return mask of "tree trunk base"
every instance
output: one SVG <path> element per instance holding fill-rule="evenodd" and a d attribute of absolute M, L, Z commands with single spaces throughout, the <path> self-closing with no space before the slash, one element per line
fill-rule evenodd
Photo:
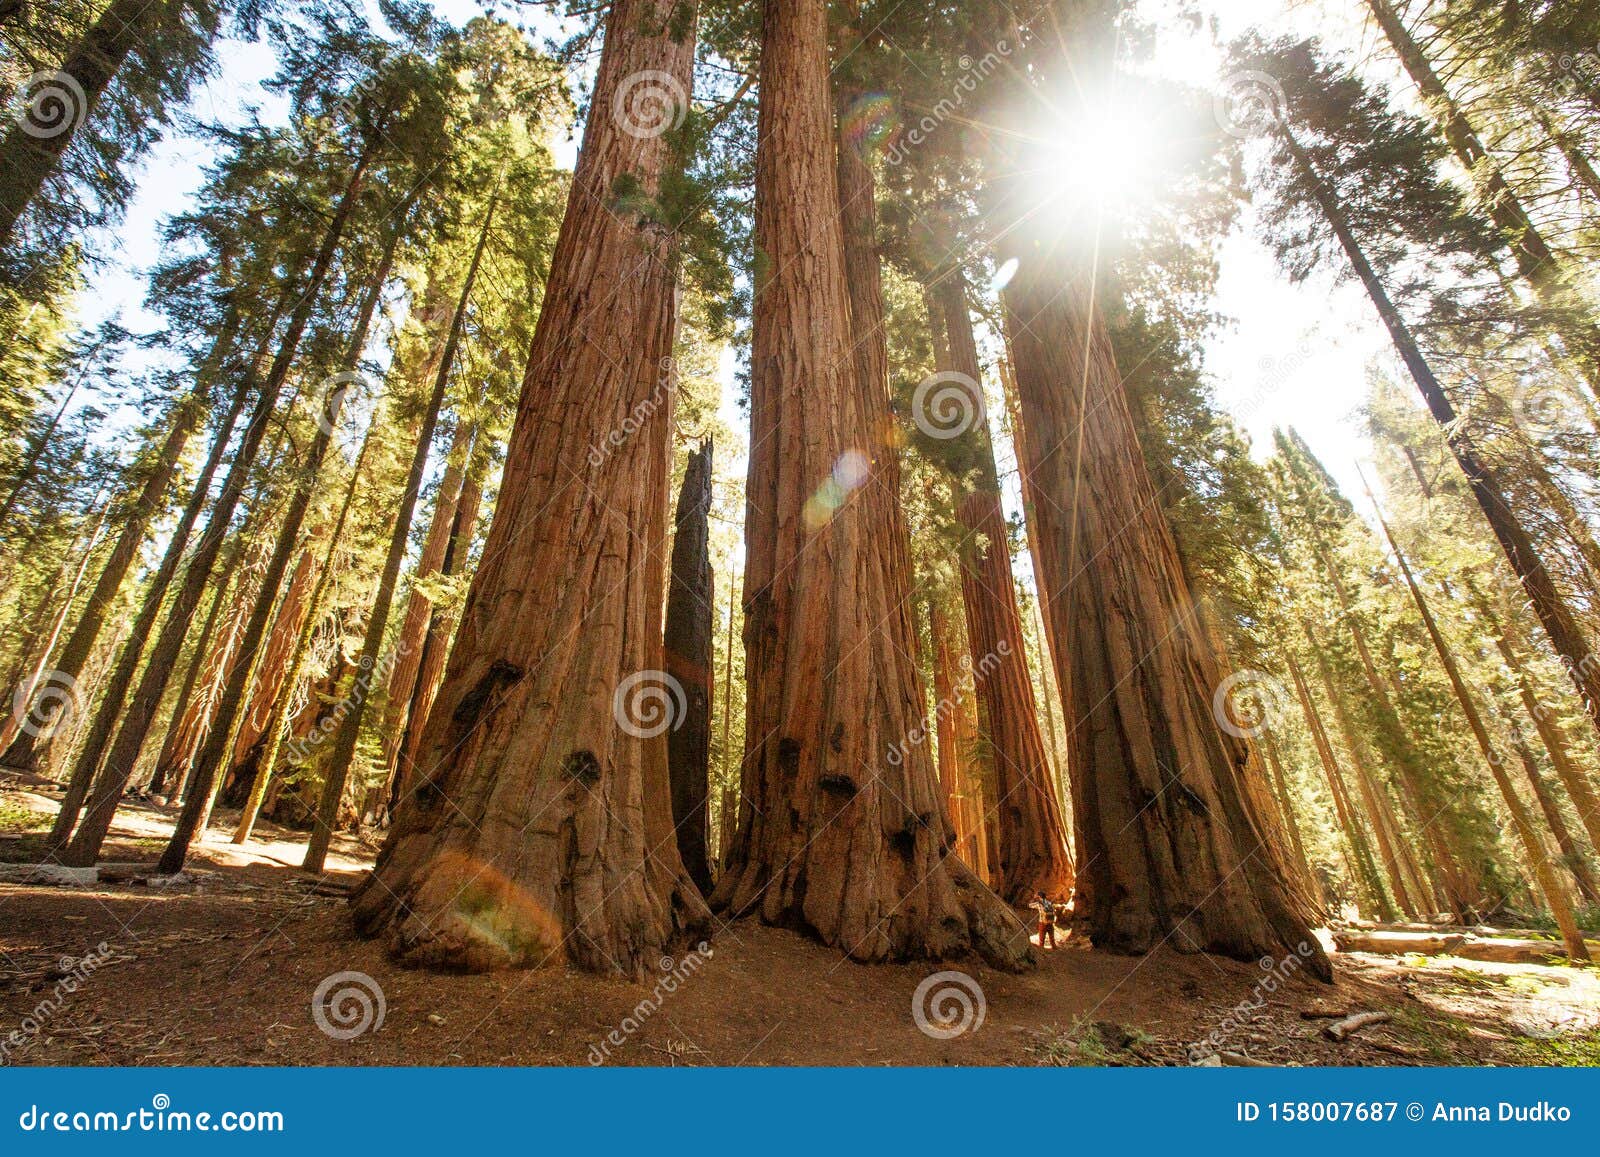
<path fill-rule="evenodd" d="M 401 844 L 387 864 L 371 874 L 352 898 L 356 928 L 364 936 L 384 939 L 392 957 L 404 966 L 473 973 L 569 964 L 587 970 L 639 979 L 656 971 L 660 957 L 676 946 L 709 936 L 711 913 L 685 873 L 673 880 L 661 872 L 617 874 L 600 855 L 569 862 L 556 895 L 548 894 L 551 875 L 520 857 L 503 857 L 509 865 L 521 861 L 522 869 L 503 870 L 461 848 L 423 857 L 424 847 Z M 401 859 L 409 855 L 414 860 L 409 873 Z"/>

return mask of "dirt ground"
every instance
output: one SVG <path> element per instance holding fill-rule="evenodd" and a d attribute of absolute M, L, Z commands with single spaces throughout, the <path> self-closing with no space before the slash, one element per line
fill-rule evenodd
<path fill-rule="evenodd" d="M 1590 969 L 1340 954 L 1331 988 L 1269 960 L 1257 965 L 1163 949 L 1143 958 L 1116 956 L 1065 943 L 1030 974 L 1007 975 L 971 962 L 863 967 L 794 934 L 744 921 L 720 929 L 705 955 L 690 952 L 662 962 L 661 985 L 621 982 L 555 969 L 467 976 L 403 970 L 352 931 L 340 888 L 360 878 L 372 849 L 342 840 L 322 882 L 296 870 L 304 838 L 269 826 L 244 849 L 226 843 L 220 825 L 192 860 L 191 882 L 170 888 L 131 882 L 67 886 L 0 884 L 0 1052 L 7 1063 L 37 1065 L 516 1065 L 604 1063 L 638 1065 L 1167 1065 L 1220 1054 L 1229 1063 L 1324 1065 L 1600 1064 L 1600 973 Z M 34 791 L 0 791 L 0 862 L 32 863 L 55 802 Z M 166 809 L 124 808 L 105 859 L 154 862 L 171 818 Z M 1385 1012 L 1389 1018 L 1338 1044 L 1323 1034 L 1335 1014 Z M 314 1011 L 319 985 L 330 994 Z"/>

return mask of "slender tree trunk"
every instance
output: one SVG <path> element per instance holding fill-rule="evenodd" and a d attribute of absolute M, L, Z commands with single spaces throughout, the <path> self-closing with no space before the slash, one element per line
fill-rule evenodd
<path fill-rule="evenodd" d="M 715 863 L 719 874 L 723 860 L 732 844 L 738 809 L 738 785 L 733 772 L 733 744 L 731 726 L 731 715 L 735 640 L 734 623 L 736 600 L 730 588 L 726 654 L 723 683 L 722 710 L 721 791 L 717 851 Z"/>
<path fill-rule="evenodd" d="M 764 2 L 755 208 L 756 248 L 765 257 L 754 312 L 745 634 L 747 661 L 746 746 L 740 824 L 713 902 L 734 914 L 758 913 L 765 922 L 798 928 L 862 961 L 950 956 L 976 951 L 999 967 L 1018 968 L 1032 961 L 1025 927 L 954 855 L 927 745 L 910 741 L 926 705 L 897 617 L 909 617 L 909 561 L 897 536 L 893 493 L 860 448 L 871 447 L 880 462 L 893 448 L 877 449 L 878 413 L 852 356 L 853 331 L 828 80 L 827 8 L 824 0 L 770 0 Z"/>
<path fill-rule="evenodd" d="M 283 578 L 300 546 L 300 532 L 313 499 L 324 458 L 332 442 L 348 383 L 336 376 L 335 394 L 317 399 L 324 416 L 308 449 L 263 575 L 261 590 L 246 625 L 208 735 L 194 764 L 185 804 L 160 862 L 161 870 L 174 873 L 181 869 L 192 841 L 205 830 L 214 803 L 215 787 L 230 753 L 235 751 L 245 721 L 242 710 L 251 686 L 259 678 L 264 658 L 275 657 L 261 646 L 275 615 L 283 622 L 282 640 L 298 639 L 300 603 L 305 592 L 305 583 L 291 583 L 288 591 L 282 591 Z M 339 372 L 353 373 L 366 346 L 371 323 L 387 282 L 393 258 L 420 184 L 398 209 L 384 251 L 367 283 Z M 351 190 L 358 188 L 358 175 L 352 177 Z M 349 192 L 341 203 L 348 204 Z"/>
<path fill-rule="evenodd" d="M 1261 747 L 1271 773 L 1276 794 L 1295 853 L 1295 858 L 1307 883 L 1313 894 L 1322 897 L 1323 891 L 1320 880 L 1312 867 L 1304 843 L 1297 812 L 1286 774 L 1276 744 L 1266 737 Z"/>
<path fill-rule="evenodd" d="M 1571 961 L 1588 961 L 1589 954 L 1567 897 L 1548 861 L 1529 812 L 1517 795 L 1465 681 L 1405 558 L 1381 512 L 1379 520 L 1432 643 L 1508 810 L 1535 878 L 1561 933 Z"/>
<path fill-rule="evenodd" d="M 81 385 L 84 375 L 79 374 L 51 417 L 44 430 L 40 432 L 28 449 L 14 479 L 10 490 L 0 511 L 0 532 L 9 532 L 18 500 L 32 481 L 37 477 L 56 430 L 67 409 Z"/>
<path fill-rule="evenodd" d="M 328 536 L 316 583 L 310 594 L 284 679 L 283 703 L 274 713 L 265 734 L 258 768 L 232 837 L 234 845 L 244 844 L 249 838 L 275 775 L 284 744 L 294 724 L 289 702 L 301 680 L 310 657 L 325 601 L 338 569 L 337 560 L 347 523 L 357 495 L 361 490 L 368 455 L 378 440 L 382 417 L 381 409 L 375 414 L 363 440 L 337 515 Z"/>
<path fill-rule="evenodd" d="M 108 616 L 174 480 L 186 445 L 204 418 L 207 396 L 226 358 L 230 356 L 238 333 L 239 311 L 230 305 L 193 391 L 174 408 L 170 424 L 89 597 L 54 667 L 62 680 L 79 680 Z M 0 757 L 0 766 L 30 771 L 36 768 L 42 753 L 33 733 L 25 732 L 17 737 Z M 53 718 L 54 707 L 34 703 L 31 710 L 44 712 L 41 718 Z M 229 430 L 219 432 L 220 443 L 226 443 Z"/>
<path fill-rule="evenodd" d="M 1365 890 L 1382 917 L 1393 920 L 1394 915 L 1379 872 L 1349 795 L 1349 791 L 1311 693 L 1296 659 L 1289 653 L 1286 661 L 1334 803 L 1339 825 L 1354 861 L 1353 883 Z"/>
<path fill-rule="evenodd" d="M 1421 909 L 1412 899 L 1399 851 L 1398 825 L 1394 821 L 1388 800 L 1364 758 L 1365 752 L 1359 740 L 1360 735 L 1349 714 L 1335 681 L 1324 650 L 1316 647 L 1315 641 L 1308 636 L 1308 643 L 1316 656 L 1318 673 L 1351 757 L 1362 805 L 1386 872 L 1390 893 L 1401 914 L 1414 917 Z"/>
<path fill-rule="evenodd" d="M 39 733 L 47 726 L 52 733 L 60 722 L 60 711 L 50 710 L 44 718 L 32 714 L 30 708 L 36 701 L 36 693 L 50 681 L 60 686 L 60 670 L 49 666 L 57 642 L 69 616 L 88 567 L 93 558 L 110 511 L 109 505 L 102 505 L 101 513 L 88 537 L 75 569 L 68 559 L 63 561 L 61 575 L 56 584 L 70 571 L 72 575 L 51 626 L 42 644 L 37 647 L 37 660 L 27 682 L 14 693 L 13 709 L 5 718 L 4 728 L 0 732 L 0 744 L 10 745 L 15 731 Z M 54 598 L 54 594 L 41 605 L 40 611 L 46 610 Z M 25 728 L 19 725 L 25 720 L 29 723 Z M 27 705 L 18 710 L 16 703 Z"/>
<path fill-rule="evenodd" d="M 426 725 L 443 679 L 458 616 L 455 608 L 433 613 L 425 640 L 392 793 L 387 806 L 387 816 L 392 817 L 417 775 L 417 762 Z M 443 569 L 445 575 L 458 575 L 466 569 L 475 534 L 481 501 L 481 478 L 477 471 L 469 470 L 464 480 Z"/>
<path fill-rule="evenodd" d="M 712 881 L 707 849 L 712 690 L 713 577 L 709 554 L 709 516 L 712 499 L 712 445 L 709 440 L 691 454 L 677 504 L 664 637 L 665 670 L 683 692 L 684 702 L 667 735 L 673 817 L 678 848 L 686 870 L 704 895 L 710 893 Z"/>
<path fill-rule="evenodd" d="M 410 728 L 413 701 L 433 613 L 432 602 L 420 587 L 420 582 L 442 572 L 455 527 L 455 519 L 476 432 L 472 423 L 462 420 L 457 423 L 436 493 L 430 523 L 417 564 L 395 650 L 395 656 L 386 691 L 386 709 L 382 741 L 385 781 L 375 795 L 373 807 L 389 813 L 389 801 L 398 797 L 401 752 Z"/>
<path fill-rule="evenodd" d="M 93 865 L 133 770 L 236 509 L 242 497 L 254 460 L 268 431 L 277 402 L 360 189 L 370 154 L 364 153 L 353 166 L 307 278 L 304 293 L 291 314 L 276 355 L 215 504 L 166 619 L 94 787 L 87 810 L 63 856 L 64 863 Z M 242 647 L 238 663 L 248 663 L 250 656 Z M 190 798 L 195 797 L 197 784 L 191 777 Z M 218 712 L 223 713 L 227 690 Z M 198 794 L 209 793 L 209 783 Z"/>
<path fill-rule="evenodd" d="M 31 108 L 18 119 L 0 144 L 0 250 L 11 248 L 18 220 L 56 169 L 80 126 L 92 115 L 103 94 L 135 47 L 150 39 L 167 21 L 179 18 L 185 0 L 112 0 L 66 57 L 59 71 L 34 93 Z"/>
<path fill-rule="evenodd" d="M 938 276 L 930 291 L 944 330 L 949 359 L 940 369 L 956 375 L 947 385 L 965 394 L 972 424 L 955 445 L 958 486 L 957 516 L 963 535 L 960 557 L 962 594 L 982 723 L 995 768 L 995 809 L 1000 852 L 996 890 L 1013 906 L 1026 906 L 1039 891 L 1051 896 L 1071 895 L 1073 869 L 1028 676 L 1026 649 L 1011 568 L 1008 526 L 1002 509 L 999 478 L 984 411 L 979 358 L 967 303 L 965 279 L 957 268 Z"/>
<path fill-rule="evenodd" d="M 209 714 L 209 706 L 202 708 L 194 700 L 195 689 L 202 685 L 201 677 L 215 653 L 214 645 L 231 584 L 226 562 L 223 579 L 216 583 L 211 605 L 194 648 L 151 780 L 150 790 L 153 795 L 165 795 L 169 786 L 173 789 L 168 798 L 176 799 L 187 776 L 187 769 L 200 740 L 200 733 Z M 229 627 L 229 639 L 236 639 L 243 613 L 242 604 Z M 212 668 L 213 679 L 205 683 L 206 698 L 221 674 L 220 663 Z"/>
<path fill-rule="evenodd" d="M 227 806 L 240 806 L 259 773 L 262 750 L 286 689 L 286 679 L 293 652 L 301 635 L 301 621 L 317 578 L 317 560 L 309 542 L 301 548 L 265 644 L 261 649 L 257 672 L 242 710 L 237 713 L 235 737 L 228 756 L 227 778 L 217 796 Z"/>
<path fill-rule="evenodd" d="M 629 131 L 627 82 L 642 71 L 685 100 L 691 89 L 695 42 L 693 9 L 681 0 L 618 0 L 611 6 L 585 134 L 532 348 L 495 515 L 418 759 L 416 784 L 403 799 L 374 872 L 354 903 L 358 929 L 385 938 L 396 957 L 415 963 L 469 970 L 567 961 L 591 970 L 637 976 L 649 973 L 676 935 L 701 929 L 709 915 L 681 863 L 672 834 L 666 743 L 649 689 L 633 694 L 663 666 L 660 608 L 664 582 L 646 572 L 666 535 L 677 272 L 672 239 L 652 220 L 613 208 L 613 189 L 625 173 L 648 198 L 679 159 L 670 137 Z M 630 439 L 611 439 L 635 415 Z M 326 806 L 317 836 L 329 838 Z"/>
<path fill-rule="evenodd" d="M 1469 579 L 1469 587 L 1493 634 L 1497 648 L 1517 682 L 1517 690 L 1525 711 L 1532 720 L 1559 779 L 1565 788 L 1594 848 L 1600 852 L 1600 797 L 1585 771 L 1577 765 L 1569 738 L 1552 708 L 1544 702 L 1533 682 L 1523 654 L 1514 644 L 1506 625 L 1493 612 L 1474 582 Z"/>
<path fill-rule="evenodd" d="M 1585 853 L 1574 837 L 1562 813 L 1557 799 L 1539 766 L 1536 756 L 1519 731 L 1512 729 L 1511 745 L 1523 769 L 1533 796 L 1546 822 L 1560 855 L 1560 862 L 1571 874 L 1579 894 L 1587 905 L 1600 906 L 1600 893 Z"/>
<path fill-rule="evenodd" d="M 229 411 L 220 423 L 209 454 L 195 482 L 185 508 L 170 535 L 164 556 L 145 592 L 142 605 L 125 642 L 76 759 L 56 820 L 45 842 L 53 852 L 63 848 L 70 837 L 91 786 L 137 670 L 145 641 L 155 629 L 168 589 L 184 557 L 188 539 L 206 504 L 214 477 L 228 449 L 233 430 L 258 382 L 253 368 L 236 385 Z"/>
<path fill-rule="evenodd" d="M 411 526 L 438 421 L 444 409 L 446 390 L 464 329 L 468 307 L 489 239 L 499 198 L 498 186 L 487 204 L 472 258 L 452 318 L 429 398 L 424 410 L 410 467 L 402 494 L 389 547 L 368 621 L 349 710 L 336 733 L 315 822 L 303 866 L 307 872 L 321 873 L 332 839 L 368 704 L 399 576 L 409 540 Z"/>
<path fill-rule="evenodd" d="M 1568 605 L 1554 583 L 1526 529 L 1521 525 L 1496 475 L 1479 457 L 1455 410 L 1359 244 L 1331 192 L 1316 173 L 1303 149 L 1286 130 L 1283 138 L 1312 183 L 1321 208 L 1372 301 L 1435 420 L 1439 423 L 1472 493 L 1582 699 L 1599 733 L 1600 729 L 1600 661 L 1589 648 Z"/>
<path fill-rule="evenodd" d="M 1482 189 L 1488 213 L 1502 234 L 1523 279 L 1545 304 L 1559 308 L 1567 296 L 1562 265 L 1483 144 L 1475 128 L 1435 72 L 1424 50 L 1413 38 L 1390 0 L 1367 0 L 1372 13 L 1408 74 L 1421 92 L 1444 137 L 1461 164 Z M 1563 339 L 1573 347 L 1568 351 L 1576 356 L 1592 389 L 1600 388 L 1600 332 L 1591 322 L 1559 326 Z"/>

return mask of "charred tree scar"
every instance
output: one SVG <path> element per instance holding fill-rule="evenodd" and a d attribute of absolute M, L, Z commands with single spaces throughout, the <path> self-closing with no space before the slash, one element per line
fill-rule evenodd
<path fill-rule="evenodd" d="M 525 673 L 522 667 L 505 660 L 501 659 L 493 662 L 487 672 L 462 698 L 452 716 L 453 722 L 463 730 L 470 729 L 487 709 L 490 701 L 499 690 L 520 680 Z"/>
<path fill-rule="evenodd" d="M 568 753 L 563 762 L 562 773 L 565 778 L 588 787 L 598 782 L 601 776 L 601 765 L 594 753 L 585 748 Z"/>

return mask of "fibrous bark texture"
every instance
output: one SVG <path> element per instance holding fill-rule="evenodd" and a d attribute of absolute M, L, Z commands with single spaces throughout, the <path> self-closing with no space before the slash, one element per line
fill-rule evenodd
<path fill-rule="evenodd" d="M 649 713 L 635 713 L 638 678 L 662 668 L 661 577 L 651 575 L 665 537 L 676 270 L 669 238 L 651 221 L 617 203 L 615 188 L 624 179 L 650 196 L 671 158 L 670 142 L 632 102 L 685 100 L 692 80 L 693 22 L 679 0 L 620 0 L 611 7 L 587 128 L 527 370 L 495 516 L 421 747 L 414 779 L 372 877 L 355 901 L 356 924 L 406 962 L 475 970 L 566 961 L 591 970 L 637 975 L 654 968 L 663 948 L 709 915 L 672 841 L 665 736 Z M 638 93 L 640 73 L 656 80 L 655 95 Z"/>
<path fill-rule="evenodd" d="M 872 418 L 854 363 L 828 76 L 827 9 L 823 0 L 772 0 L 763 7 L 760 130 L 756 184 L 756 244 L 760 259 L 753 336 L 747 566 L 744 591 L 748 694 L 740 824 L 714 899 L 723 909 L 804 930 L 861 961 L 978 953 L 1002 967 L 1020 967 L 1031 959 L 1025 928 L 954 854 L 927 744 L 910 741 L 926 703 L 894 619 L 910 611 L 894 595 L 908 589 L 909 564 L 894 535 L 891 494 L 884 492 Z"/>

